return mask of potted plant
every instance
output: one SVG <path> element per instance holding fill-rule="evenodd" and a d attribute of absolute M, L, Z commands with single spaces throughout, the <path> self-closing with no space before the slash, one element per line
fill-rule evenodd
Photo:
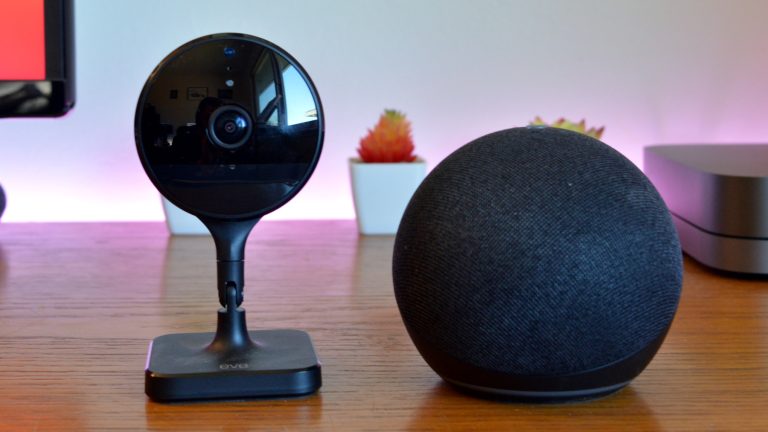
<path fill-rule="evenodd" d="M 534 120 L 530 122 L 530 125 L 535 126 L 547 126 L 561 128 L 581 133 L 600 140 L 604 131 L 605 127 L 596 128 L 594 127 L 587 129 L 586 126 L 586 122 L 583 118 L 579 123 L 572 122 L 564 118 L 561 118 L 550 124 L 544 121 L 537 115 Z"/>
<path fill-rule="evenodd" d="M 359 157 L 350 159 L 351 180 L 358 227 L 361 234 L 372 235 L 390 235 L 396 233 L 402 215 L 412 195 L 426 175 L 426 163 L 415 155 L 410 122 L 401 111 L 387 109 L 380 117 L 377 124 L 361 139 L 357 150 Z"/>

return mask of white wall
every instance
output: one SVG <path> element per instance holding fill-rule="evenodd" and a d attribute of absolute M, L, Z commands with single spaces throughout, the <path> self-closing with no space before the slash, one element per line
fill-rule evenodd
<path fill-rule="evenodd" d="M 347 158 L 353 155 L 358 140 L 386 106 L 404 110 L 412 119 L 417 150 L 432 166 L 462 144 L 491 131 L 525 124 L 537 114 L 549 120 L 565 116 L 607 126 L 603 139 L 640 165 L 643 145 L 665 142 L 768 142 L 768 25 L 768 1 L 756 0 L 548 0 L 540 1 L 492 0 L 282 1 L 230 0 L 76 0 L 78 107 L 64 119 L 0 120 L 0 180 L 10 197 L 5 221 L 110 220 L 161 220 L 162 213 L 157 194 L 143 173 L 134 150 L 133 119 L 136 99 L 149 73 L 167 53 L 196 36 L 219 32 L 243 32 L 269 39 L 294 55 L 316 82 L 325 109 L 327 134 L 321 163 L 306 189 L 273 217 L 278 218 L 350 218 L 354 216 L 348 182 Z"/>

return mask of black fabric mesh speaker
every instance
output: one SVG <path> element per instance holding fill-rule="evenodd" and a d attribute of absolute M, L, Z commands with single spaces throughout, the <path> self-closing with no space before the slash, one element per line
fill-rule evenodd
<path fill-rule="evenodd" d="M 666 206 L 650 182 L 629 160 L 602 142 L 574 132 L 544 126 L 504 130 L 481 137 L 451 154 L 429 174 L 412 198 L 404 214 L 396 237 L 393 261 L 393 279 L 397 302 L 408 332 L 426 361 L 446 380 L 476 390 L 534 399 L 553 399 L 596 396 L 621 388 L 644 369 L 662 342 L 675 314 L 682 284 L 682 257 L 678 238 Z"/>

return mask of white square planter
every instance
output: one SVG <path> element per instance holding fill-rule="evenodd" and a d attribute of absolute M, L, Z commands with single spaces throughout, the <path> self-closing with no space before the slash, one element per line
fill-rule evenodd
<path fill-rule="evenodd" d="M 163 208 L 166 218 L 166 222 L 169 230 L 172 235 L 208 235 L 209 231 L 201 221 L 195 216 L 184 211 L 173 204 L 164 197 L 162 197 Z"/>
<path fill-rule="evenodd" d="M 420 159 L 409 163 L 364 163 L 357 159 L 350 159 L 350 167 L 353 195 L 357 218 L 357 222 L 360 233 L 368 235 L 392 235 L 396 233 L 404 211 L 411 197 L 426 175 L 426 162 Z"/>

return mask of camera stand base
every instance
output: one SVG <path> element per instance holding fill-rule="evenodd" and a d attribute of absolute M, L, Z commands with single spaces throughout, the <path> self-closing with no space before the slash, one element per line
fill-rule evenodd
<path fill-rule="evenodd" d="M 210 333 L 167 334 L 156 338 L 150 344 L 145 373 L 145 392 L 153 400 L 161 402 L 207 399 L 239 399 L 259 397 L 285 397 L 305 395 L 316 392 L 321 385 L 321 367 L 308 334 L 297 329 L 251 331 L 249 334 L 255 345 L 245 349 L 224 353 L 213 350 L 209 347 L 216 334 Z"/>

